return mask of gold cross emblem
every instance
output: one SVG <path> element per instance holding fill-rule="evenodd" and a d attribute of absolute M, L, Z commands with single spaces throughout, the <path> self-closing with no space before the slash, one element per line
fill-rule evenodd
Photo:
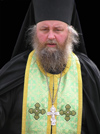
<path fill-rule="evenodd" d="M 29 113 L 32 114 L 34 113 L 35 114 L 34 117 L 37 121 L 40 117 L 39 116 L 39 114 L 43 114 L 42 115 L 46 113 L 45 109 L 39 109 L 40 105 L 41 104 L 37 103 L 35 105 L 35 109 L 31 108 L 29 109 Z"/>
<path fill-rule="evenodd" d="M 70 111 L 71 106 L 68 104 L 65 106 L 66 110 L 65 111 L 61 110 L 60 109 L 60 113 L 59 111 L 60 115 L 65 115 L 65 120 L 68 121 L 70 120 L 70 115 L 75 116 L 76 114 L 76 112 L 74 110 Z"/>

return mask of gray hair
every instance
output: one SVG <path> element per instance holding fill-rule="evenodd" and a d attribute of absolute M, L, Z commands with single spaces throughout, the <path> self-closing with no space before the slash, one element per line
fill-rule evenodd
<path fill-rule="evenodd" d="M 69 32 L 67 41 L 71 46 L 72 50 L 73 50 L 75 45 L 77 45 L 78 47 L 79 39 L 79 35 L 77 31 L 76 32 L 75 28 L 69 25 L 68 26 Z M 34 48 L 34 39 L 36 35 L 36 25 L 31 25 L 33 26 L 30 26 L 26 32 L 27 38 L 26 43 L 30 45 Z"/>

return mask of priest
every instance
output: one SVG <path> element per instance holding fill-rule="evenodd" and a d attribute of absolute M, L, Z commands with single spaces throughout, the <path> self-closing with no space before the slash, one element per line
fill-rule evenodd
<path fill-rule="evenodd" d="M 56 0 L 32 0 L 21 30 L 10 61 L 0 70 L 0 134 L 10 133 L 11 134 L 59 134 L 63 133 L 67 134 L 100 134 L 100 73 L 97 67 L 87 56 L 82 33 L 74 0 L 64 0 L 60 1 Z M 28 26 L 27 35 L 27 45 L 25 45 L 24 38 L 26 34 L 25 31 Z"/>

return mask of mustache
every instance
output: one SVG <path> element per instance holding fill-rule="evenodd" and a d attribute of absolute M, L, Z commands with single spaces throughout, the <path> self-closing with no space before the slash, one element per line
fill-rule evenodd
<path fill-rule="evenodd" d="M 45 44 L 54 44 L 58 45 L 58 42 L 54 39 L 52 40 L 48 39 Z"/>

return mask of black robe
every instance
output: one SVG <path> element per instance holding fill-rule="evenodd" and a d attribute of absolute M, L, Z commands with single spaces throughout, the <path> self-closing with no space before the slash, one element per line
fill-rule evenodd
<path fill-rule="evenodd" d="M 9 61 L 0 71 L 0 134 L 21 134 L 21 130 L 22 112 L 23 90 L 24 78 L 26 65 L 28 56 L 31 50 L 28 50 L 16 56 Z M 85 54 L 81 53 L 76 53 L 77 57 L 78 56 L 81 66 L 82 77 L 83 85 L 83 107 L 82 126 L 82 130 L 81 134 L 100 134 L 100 73 L 97 67 L 96 66 Z"/>

